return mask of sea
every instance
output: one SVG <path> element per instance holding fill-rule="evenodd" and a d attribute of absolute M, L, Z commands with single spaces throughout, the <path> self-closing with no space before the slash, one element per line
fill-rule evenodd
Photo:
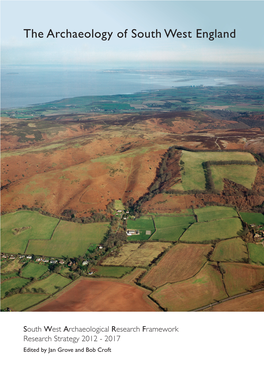
<path fill-rule="evenodd" d="M 124 94 L 130 94 L 144 91 L 162 89 L 184 86 L 211 86 L 236 84 L 237 80 L 232 77 L 228 72 L 218 71 L 210 71 L 210 73 L 203 71 L 192 71 L 160 69 L 155 70 L 139 69 L 118 69 L 90 70 L 86 68 L 44 67 L 35 66 L 21 67 L 16 67 L 2 67 L 1 72 L 1 105 L 2 109 L 25 107 L 35 104 L 45 103 L 66 98 L 85 96 L 94 96 Z"/>

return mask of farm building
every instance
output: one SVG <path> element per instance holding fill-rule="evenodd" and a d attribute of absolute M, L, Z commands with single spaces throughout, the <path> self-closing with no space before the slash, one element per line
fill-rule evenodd
<path fill-rule="evenodd" d="M 126 233 L 128 236 L 135 235 L 139 235 L 140 234 L 139 230 L 127 229 Z"/>

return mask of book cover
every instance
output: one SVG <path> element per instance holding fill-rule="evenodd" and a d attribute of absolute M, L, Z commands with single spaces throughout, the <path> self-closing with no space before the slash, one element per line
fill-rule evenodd
<path fill-rule="evenodd" d="M 182 370 L 200 369 L 206 349 L 209 354 L 208 372 L 215 360 L 215 348 L 224 348 L 225 354 L 245 348 L 245 336 L 255 342 L 246 348 L 255 354 L 254 362 L 232 361 L 242 371 L 260 367 L 258 338 L 263 328 L 260 321 L 264 306 L 264 83 L 263 1 L 1 1 L 1 297 L 2 347 L 9 358 L 16 354 L 15 368 L 32 361 L 29 372 L 40 362 L 59 364 L 67 372 L 89 360 L 89 368 L 116 371 L 136 369 L 126 363 L 136 355 L 138 369 L 161 369 L 175 364 L 175 352 Z M 250 318 L 251 327 L 245 328 L 245 317 Z M 153 352 L 161 358 L 151 360 Z M 195 359 L 189 359 L 190 350 Z"/>

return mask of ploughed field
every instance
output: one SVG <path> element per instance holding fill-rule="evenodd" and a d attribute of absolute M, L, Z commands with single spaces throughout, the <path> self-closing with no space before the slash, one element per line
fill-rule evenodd
<path fill-rule="evenodd" d="M 69 289 L 50 301 L 46 301 L 43 305 L 37 307 L 33 310 L 44 312 L 42 311 L 80 311 L 127 311 L 157 311 L 158 309 L 155 303 L 150 301 L 147 297 L 149 292 L 147 290 L 131 285 L 120 282 L 116 282 L 109 280 L 98 280 L 83 278 L 75 282 L 74 286 Z"/>

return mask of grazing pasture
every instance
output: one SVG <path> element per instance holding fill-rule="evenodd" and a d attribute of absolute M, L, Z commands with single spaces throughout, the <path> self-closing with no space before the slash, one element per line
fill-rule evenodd
<path fill-rule="evenodd" d="M 241 212 L 240 212 L 240 214 L 242 218 L 247 224 L 264 225 L 264 215 L 260 213 Z"/>
<path fill-rule="evenodd" d="M 22 311 L 37 304 L 41 302 L 49 296 L 46 294 L 16 294 L 2 300 L 1 303 L 1 309 L 4 310 L 8 307 L 13 311 Z"/>
<path fill-rule="evenodd" d="M 155 232 L 151 238 L 151 240 L 156 241 L 154 240 L 167 241 L 175 242 L 179 240 L 179 239 L 185 231 L 187 227 L 182 226 L 179 226 L 175 227 L 171 227 L 160 229 Z"/>
<path fill-rule="evenodd" d="M 195 222 L 195 219 L 193 215 L 187 216 L 159 216 L 154 216 L 155 224 L 157 229 L 151 238 L 151 240 L 173 241 L 177 241 L 184 232 L 189 226 Z"/>
<path fill-rule="evenodd" d="M 225 178 L 242 185 L 251 190 L 253 184 L 256 177 L 258 166 L 256 165 L 233 165 L 211 165 L 211 171 L 214 184 L 216 190 L 223 190 L 224 186 L 223 178 Z"/>
<path fill-rule="evenodd" d="M 184 242 L 207 242 L 215 240 L 221 240 L 238 236 L 238 232 L 242 230 L 242 225 L 240 219 L 236 218 L 231 218 L 229 219 L 224 219 L 209 221 L 210 222 L 195 223 L 188 228 L 188 229 L 183 235 L 180 240 Z"/>
<path fill-rule="evenodd" d="M 241 161 L 254 162 L 254 157 L 250 153 L 240 152 L 192 152 L 183 150 L 180 163 L 182 167 L 181 178 L 182 182 L 173 186 L 173 189 L 180 190 L 205 190 L 205 175 L 203 167 L 203 162 L 212 161 Z M 245 165 L 228 165 L 229 167 L 227 172 L 222 171 L 222 176 L 226 177 L 232 174 L 232 169 L 234 170 L 234 174 L 236 174 L 236 179 L 238 183 L 244 185 L 245 175 L 243 171 L 235 171 Z M 249 172 L 246 179 L 247 185 L 251 185 L 254 182 L 256 174 L 256 166 L 248 166 L 253 168 L 253 170 Z M 220 170 L 218 173 L 212 174 L 214 182 L 216 181 L 218 186 L 219 184 L 218 180 L 221 176 Z M 226 166 L 221 166 L 224 171 Z"/>
<path fill-rule="evenodd" d="M 247 247 L 243 240 L 239 237 L 235 238 L 221 241 L 217 243 L 212 255 L 211 256 L 211 260 L 216 261 L 232 261 L 236 262 L 240 261 L 242 262 L 248 259 Z"/>
<path fill-rule="evenodd" d="M 48 268 L 46 265 L 34 263 L 29 263 L 22 269 L 21 273 L 21 276 L 27 278 L 31 278 L 31 277 L 35 278 L 39 278 L 40 277 L 46 272 L 47 272 Z"/>
<path fill-rule="evenodd" d="M 18 253 L 24 253 L 26 249 L 29 240 L 38 239 L 47 240 L 51 238 L 52 234 L 58 223 L 58 219 L 42 215 L 37 212 L 31 211 L 16 211 L 18 212 L 3 215 L 2 218 L 1 229 L 2 241 L 1 248 L 2 252 L 15 254 Z"/>
<path fill-rule="evenodd" d="M 2 282 L 7 279 L 14 277 L 18 277 L 18 272 L 10 272 L 12 273 L 2 274 L 1 272 L 1 282 Z"/>
<path fill-rule="evenodd" d="M 58 274 L 54 273 L 42 280 L 34 282 L 27 287 L 28 290 L 38 289 L 42 289 L 45 293 L 52 294 L 56 292 L 70 283 L 72 281 L 69 279 L 61 276 Z"/>
<path fill-rule="evenodd" d="M 85 254 L 90 247 L 92 243 L 99 244 L 102 240 L 109 227 L 109 223 L 103 223 L 81 224 L 64 221 L 60 221 L 53 235 L 52 239 L 48 241 L 44 240 L 30 240 L 27 250 L 27 253 L 31 253 L 39 255 L 58 257 L 67 256 L 76 257 Z"/>
<path fill-rule="evenodd" d="M 4 281 L 1 285 L 1 298 L 5 297 L 6 293 L 10 291 L 11 289 L 15 289 L 24 287 L 29 281 L 29 280 L 18 277 L 17 277 Z"/>
<path fill-rule="evenodd" d="M 193 215 L 187 216 L 169 216 L 159 215 L 161 216 L 156 216 L 154 217 L 155 223 L 155 225 L 157 229 L 161 229 L 170 227 L 181 226 L 188 226 L 196 221 Z"/>
<path fill-rule="evenodd" d="M 227 218 L 237 217 L 238 216 L 236 211 L 233 207 L 217 206 L 209 206 L 201 208 L 197 209 L 194 209 L 194 213 L 197 215 L 198 221 L 199 222 L 203 222 L 220 219 Z"/>
<path fill-rule="evenodd" d="M 248 247 L 250 262 L 252 263 L 264 265 L 264 246 L 260 244 L 248 243 Z"/>

